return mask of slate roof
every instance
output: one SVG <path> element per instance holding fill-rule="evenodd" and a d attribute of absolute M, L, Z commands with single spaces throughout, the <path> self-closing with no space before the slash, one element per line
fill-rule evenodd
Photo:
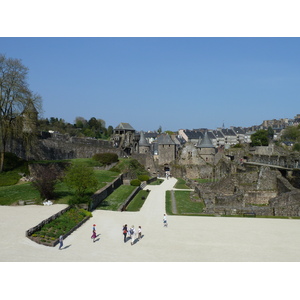
<path fill-rule="evenodd" d="M 196 147 L 203 148 L 214 148 L 213 144 L 212 143 L 210 138 L 209 137 L 207 132 L 205 132 L 203 139 L 199 142 L 198 142 Z"/>
<path fill-rule="evenodd" d="M 199 139 L 199 137 L 203 138 L 203 133 L 197 130 L 189 130 L 188 129 L 184 130 L 184 131 L 189 140 L 194 139 Z"/>
<path fill-rule="evenodd" d="M 121 123 L 114 129 L 117 130 L 128 130 L 135 131 L 135 129 L 128 123 Z"/>
<path fill-rule="evenodd" d="M 157 139 L 157 143 L 163 145 L 175 145 L 174 141 L 171 138 L 168 134 L 162 134 L 158 136 Z"/>
<path fill-rule="evenodd" d="M 219 130 L 214 130 L 213 132 L 215 137 L 218 138 L 224 138 L 224 137 L 223 133 Z"/>
<path fill-rule="evenodd" d="M 143 131 L 141 131 L 140 134 L 139 146 L 148 146 L 150 145 L 146 139 Z"/>
<path fill-rule="evenodd" d="M 145 132 L 144 134 L 145 138 L 152 138 L 156 139 L 158 135 L 157 132 Z"/>
<path fill-rule="evenodd" d="M 232 128 L 233 130 L 236 134 L 245 134 L 245 129 L 244 129 L 240 127 L 234 127 Z"/>
<path fill-rule="evenodd" d="M 221 130 L 224 136 L 236 136 L 235 132 L 231 129 L 223 129 Z"/>

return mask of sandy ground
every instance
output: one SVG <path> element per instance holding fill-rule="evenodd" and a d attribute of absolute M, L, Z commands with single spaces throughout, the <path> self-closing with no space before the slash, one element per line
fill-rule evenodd
<path fill-rule="evenodd" d="M 300 262 L 300 221 L 289 219 L 272 219 L 238 218 L 168 216 L 168 228 L 164 227 L 162 221 L 165 210 L 165 191 L 173 189 L 176 179 L 171 178 L 159 186 L 146 186 L 151 191 L 145 203 L 140 212 L 117 212 L 97 210 L 93 212 L 93 217 L 81 227 L 65 239 L 63 249 L 58 251 L 58 247 L 48 247 L 37 244 L 25 237 L 25 231 L 57 212 L 63 209 L 66 205 L 38 206 L 0 206 L 0 262 L 7 262 Z M 129 226 L 134 225 L 136 229 L 140 224 L 144 237 L 131 246 L 130 239 L 124 244 L 122 232 L 122 227 L 126 222 Z M 91 239 L 92 225 L 96 224 L 98 237 L 94 243 Z"/>

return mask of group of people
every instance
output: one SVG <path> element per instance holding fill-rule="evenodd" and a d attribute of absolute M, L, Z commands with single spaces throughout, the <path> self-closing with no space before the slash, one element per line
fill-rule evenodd
<path fill-rule="evenodd" d="M 128 231 L 128 225 L 126 224 L 125 224 L 122 229 L 124 238 L 124 243 L 126 243 L 128 238 L 131 239 L 131 244 L 132 246 L 135 242 L 136 238 L 136 232 L 138 235 L 138 239 L 139 241 L 142 237 L 142 231 L 141 226 L 139 226 L 137 231 L 137 233 L 133 224 Z M 92 238 L 94 243 L 96 238 L 97 237 L 96 230 L 96 224 L 93 224 L 91 240 Z M 59 243 L 60 245 L 59 248 L 60 251 L 63 246 L 63 237 L 62 234 L 59 238 Z M 164 214 L 163 219 L 163 223 L 164 227 L 167 227 L 168 225 L 167 221 L 166 214 Z"/>
<path fill-rule="evenodd" d="M 127 239 L 127 238 L 131 239 L 131 244 L 132 246 L 135 242 L 136 238 L 136 231 L 133 224 L 128 231 L 128 225 L 126 224 L 125 224 L 122 229 L 124 238 L 124 243 L 126 243 Z M 142 230 L 140 225 L 138 228 L 138 239 L 139 241 L 142 237 Z"/>

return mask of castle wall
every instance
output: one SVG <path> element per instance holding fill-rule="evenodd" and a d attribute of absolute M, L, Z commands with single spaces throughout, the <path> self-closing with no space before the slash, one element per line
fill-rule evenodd
<path fill-rule="evenodd" d="M 172 163 L 170 162 L 175 161 L 176 156 L 175 151 L 175 145 L 171 145 L 159 144 L 159 150 L 158 148 L 159 156 L 159 163 L 160 165 Z"/>

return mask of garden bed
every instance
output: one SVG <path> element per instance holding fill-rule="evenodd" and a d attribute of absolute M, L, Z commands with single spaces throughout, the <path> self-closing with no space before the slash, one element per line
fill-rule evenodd
<path fill-rule="evenodd" d="M 28 238 L 37 243 L 52 247 L 56 246 L 58 243 L 59 236 L 62 235 L 64 239 L 83 224 L 93 215 L 89 212 L 83 209 L 75 208 L 70 208 L 56 218 L 51 220 L 50 222 L 41 222 L 44 223 L 40 226 L 35 226 L 39 228 L 35 231 L 31 231 L 27 236 Z"/>

